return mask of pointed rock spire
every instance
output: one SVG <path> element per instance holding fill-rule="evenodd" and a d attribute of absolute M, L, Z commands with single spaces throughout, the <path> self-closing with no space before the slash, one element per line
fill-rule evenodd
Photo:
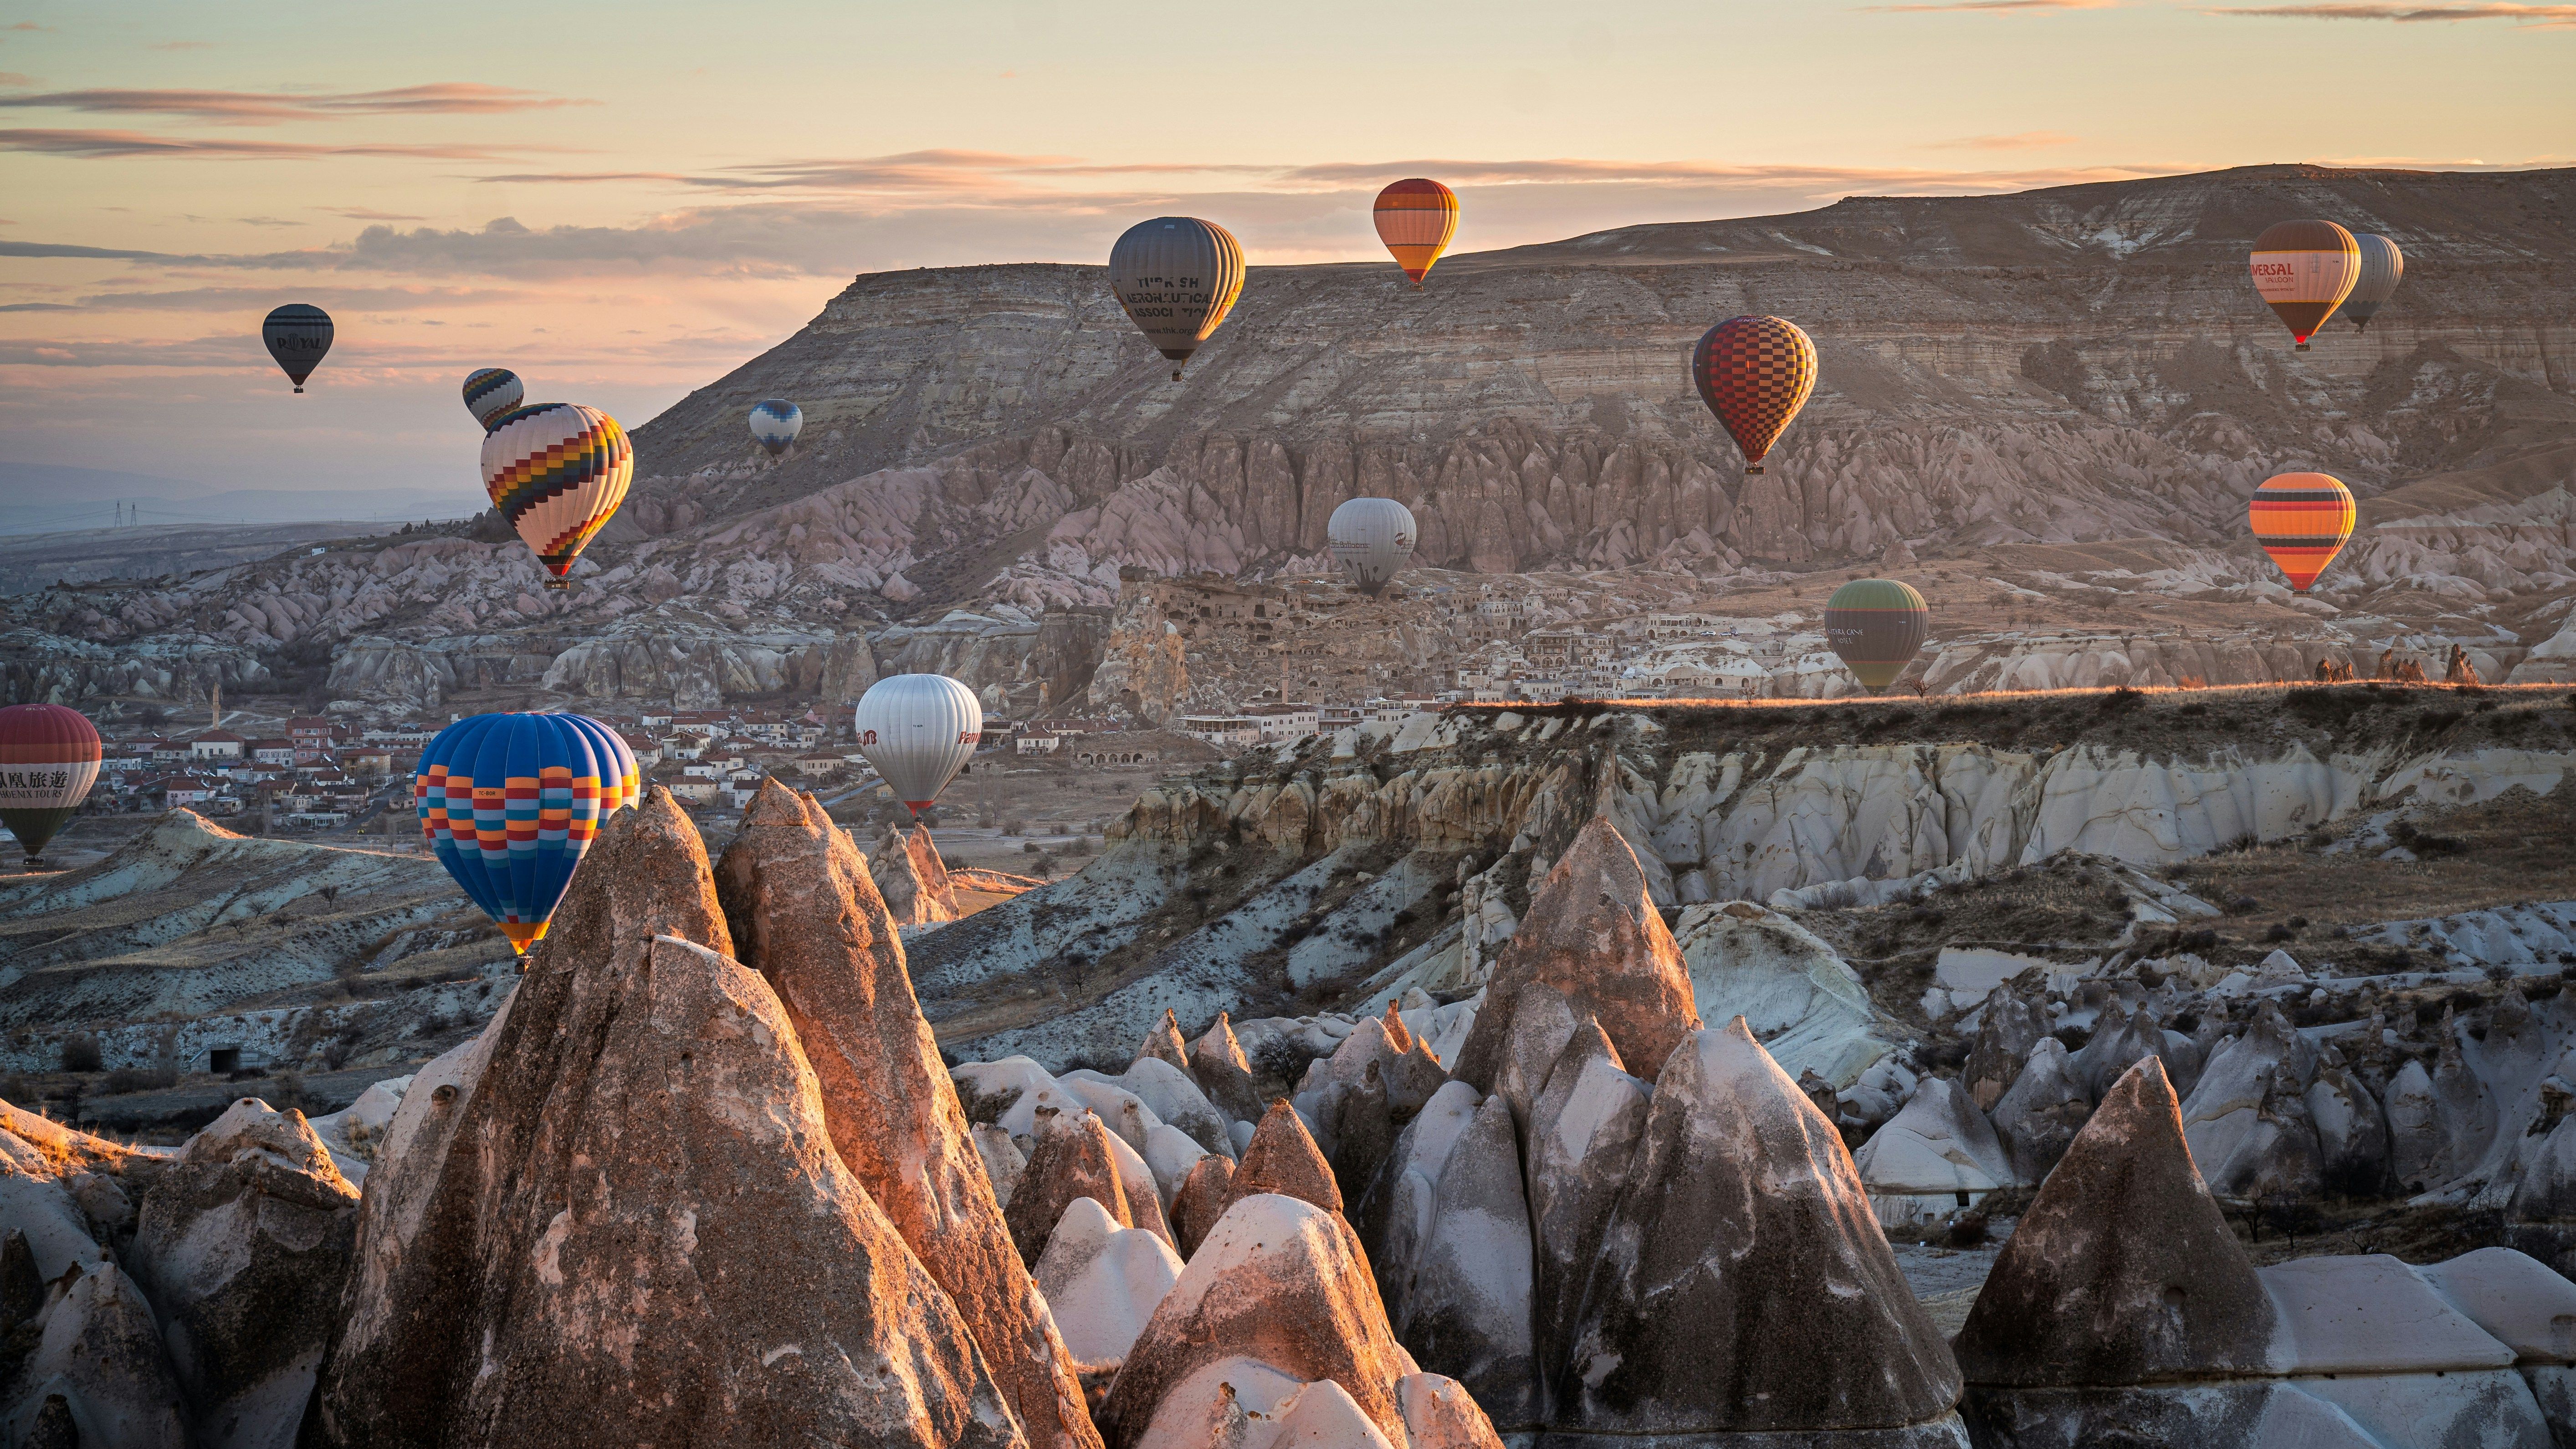
<path fill-rule="evenodd" d="M 1508 1008 L 1480 1013 L 1452 1073 L 1483 1091 L 1496 1091 L 1512 1065 L 1514 1017 L 1526 1008 L 1518 999 L 1527 984 L 1547 986 L 1563 999 L 1575 1020 L 1592 1016 L 1635 1074 L 1652 1083 L 1676 1045 L 1698 1026 L 1688 969 L 1648 894 L 1645 876 L 1634 853 L 1607 819 L 1588 822 L 1532 894 L 1530 907 L 1496 964 L 1487 999 Z M 1533 1098 L 1571 1027 L 1553 1041 L 1527 1040 L 1535 1059 L 1516 1064 Z M 1515 1096 L 1516 1112 L 1525 1111 L 1526 1097 Z"/>
<path fill-rule="evenodd" d="M 893 918 L 901 924 L 926 924 L 956 920 L 963 914 L 941 857 L 926 827 L 916 825 L 911 831 L 888 838 L 868 861 L 870 872 Z"/>
<path fill-rule="evenodd" d="M 1226 1208 L 1259 1194 L 1275 1194 L 1301 1199 L 1339 1217 L 1345 1202 L 1331 1168 L 1293 1107 L 1281 1098 L 1262 1117 L 1231 1181 L 1226 1201 Z"/>
<path fill-rule="evenodd" d="M 1177 1247 L 1184 1260 L 1195 1254 L 1202 1241 L 1222 1215 L 1235 1171 L 1234 1161 L 1211 1152 L 1194 1163 L 1175 1196 L 1170 1216 Z"/>
<path fill-rule="evenodd" d="M 1212 1103 L 1238 1121 L 1258 1123 L 1265 1109 L 1255 1085 L 1249 1064 L 1232 1030 L 1228 1015 L 1221 1011 L 1208 1031 L 1190 1047 L 1190 1068 Z"/>
<path fill-rule="evenodd" d="M 370 1193 L 360 1209 L 357 1277 L 316 1404 L 328 1440 L 398 1448 L 444 1444 L 453 1426 L 506 1426 L 510 1443 L 720 1442 L 743 1449 L 821 1442 L 1013 1449 L 1028 1442 L 952 1302 L 836 1152 L 792 1021 L 765 979 L 710 947 L 731 944 L 698 836 L 664 790 L 609 818 L 491 1041 L 480 1079 L 441 1106 L 462 1116 L 443 1141 L 418 1122 L 398 1173 L 421 1177 L 401 1197 L 420 1216 L 402 1223 Z M 882 1390 L 834 1365 L 900 1362 L 913 1389 L 892 1413 Z M 443 1144 L 443 1157 L 416 1166 L 412 1155 Z"/>
<path fill-rule="evenodd" d="M 1559 1385 L 1557 1420 L 1601 1432 L 1683 1438 L 1729 1432 L 1893 1428 L 1935 1421 L 1950 1413 L 1961 1389 L 1957 1365 L 1899 1270 L 1838 1135 L 1737 1018 L 1724 1028 L 1695 1031 L 1672 1055 L 1655 1090 L 1638 1150 L 1603 1241 Z"/>
<path fill-rule="evenodd" d="M 1068 1113 L 1040 1107 L 1036 1142 L 1004 1216 L 1023 1263 L 1034 1268 L 1057 1221 L 1074 1198 L 1089 1197 L 1101 1204 L 1121 1227 L 1141 1227 L 1114 1153 L 1114 1140 L 1095 1113 Z"/>
<path fill-rule="evenodd" d="M 1571 1326 L 1647 1117 L 1648 1089 L 1627 1071 L 1597 1022 L 1586 1019 L 1557 1058 L 1533 1110 L 1527 1153 L 1529 1207 L 1535 1242 L 1533 1317 L 1538 1364 L 1562 1364 Z"/>
<path fill-rule="evenodd" d="M 1460 1381 L 1504 1431 L 1537 1428 L 1540 1410 L 1533 1339 L 1530 1219 L 1510 1108 L 1500 1097 L 1487 1097 L 1443 1161 L 1435 1187 L 1437 1210 L 1413 1261 L 1401 1340 L 1424 1368 Z"/>
<path fill-rule="evenodd" d="M 1400 1054 L 1410 1052 L 1415 1044 L 1413 1034 L 1401 1018 L 1396 1001 L 1390 999 L 1380 1020 L 1393 1050 Z"/>
<path fill-rule="evenodd" d="M 1176 1067 L 1186 1074 L 1191 1072 L 1188 1046 L 1179 1029 L 1175 1012 L 1167 1008 L 1161 1021 L 1148 1031 L 1138 1053 L 1138 1059 L 1152 1058 L 1164 1061 Z"/>
<path fill-rule="evenodd" d="M 2049 1177 L 2002 1252 L 1956 1342 L 1961 1368 L 1973 1383 L 2020 1386 L 2122 1385 L 2272 1372 L 2276 1314 L 2248 1256 L 2232 1234 L 2191 1160 L 2173 1092 L 2158 1059 L 2137 1062 L 2117 1081 Z"/>
<path fill-rule="evenodd" d="M 948 1071 L 915 996 L 899 936 L 862 857 L 818 802 L 765 780 L 715 871 L 718 895 L 742 961 L 765 976 L 785 1008 L 823 1093 L 823 1115 L 835 1149 L 956 1305 L 1036 1449 L 1096 1449 L 1098 1438 L 1088 1419 L 1074 1365 L 1021 1259 Z"/>

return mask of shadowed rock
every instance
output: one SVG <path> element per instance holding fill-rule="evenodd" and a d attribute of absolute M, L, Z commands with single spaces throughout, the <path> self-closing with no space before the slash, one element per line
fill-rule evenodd
<path fill-rule="evenodd" d="M 1227 1202 L 1236 1166 L 1231 1160 L 1211 1153 L 1194 1164 L 1176 1196 L 1170 1218 L 1180 1254 L 1185 1260 L 1193 1255 L 1221 1216 Z"/>
<path fill-rule="evenodd" d="M 1498 1097 L 1487 1097 L 1440 1164 L 1427 1233 L 1412 1257 L 1398 1328 L 1399 1338 L 1427 1369 L 1459 1380 L 1504 1430 L 1534 1427 L 1540 1414 L 1531 1307 L 1532 1265 L 1530 1220 L 1509 1106 Z"/>
<path fill-rule="evenodd" d="M 1033 1445 L 1075 1449 L 1097 1445 L 1072 1363 L 1018 1252 L 930 1027 L 920 1011 L 894 925 L 859 853 L 817 802 L 765 780 L 715 872 L 718 895 L 741 960 L 765 977 L 783 1004 L 822 1092 L 823 1113 L 835 1149 L 963 1316 Z"/>
<path fill-rule="evenodd" d="M 1987 995 L 1974 1044 L 1962 1075 L 1962 1082 L 1978 1109 L 1990 1112 L 2013 1085 L 2038 1040 L 2047 1034 L 2046 1013 L 2010 989 L 2008 984 Z"/>
<path fill-rule="evenodd" d="M 1677 1043 L 1698 1026 L 1688 969 L 1652 901 L 1635 854 L 1605 818 L 1588 822 L 1532 894 L 1530 907 L 1496 964 L 1486 1000 L 1505 1007 L 1481 1012 L 1451 1074 L 1485 1092 L 1504 1090 L 1505 1077 L 1517 1075 L 1527 1092 L 1513 1094 L 1516 1118 L 1525 1121 L 1527 1101 L 1535 1096 L 1571 1028 L 1551 1039 L 1516 1033 L 1513 1019 L 1533 1006 L 1518 999 L 1527 983 L 1548 986 L 1570 1007 L 1573 1021 L 1591 1016 L 1638 1075 L 1651 1083 Z"/>
<path fill-rule="evenodd" d="M 1416 1367 L 1393 1337 L 1356 1239 L 1338 1214 L 1277 1194 L 1257 1194 L 1234 1202 L 1160 1304 L 1128 1355 L 1100 1411 L 1099 1422 L 1110 1449 L 1129 1449 L 1141 1439 L 1163 1400 L 1200 1369 L 1234 1358 L 1252 1360 L 1296 1381 L 1338 1383 L 1373 1425 L 1395 1443 L 1406 1440 L 1398 1386 Z"/>
<path fill-rule="evenodd" d="M 1303 1200 L 1339 1217 L 1345 1201 L 1329 1164 L 1291 1105 L 1280 1099 L 1262 1117 L 1228 1187 L 1226 1210 L 1248 1197 L 1273 1193 Z"/>
<path fill-rule="evenodd" d="M 1379 1064 L 1372 1061 L 1365 1070 L 1362 1083 L 1339 1094 L 1334 1109 L 1331 1164 L 1337 1184 L 1350 1184 L 1346 1198 L 1355 1198 L 1372 1179 L 1391 1150 L 1397 1130 Z"/>
<path fill-rule="evenodd" d="M 1023 1262 L 1034 1268 L 1057 1221 L 1076 1198 L 1089 1197 L 1100 1203 L 1120 1227 L 1141 1226 L 1114 1152 L 1115 1144 L 1104 1124 L 1092 1113 L 1048 1113 L 1042 1108 L 1037 1142 L 1016 1187 L 1005 1219 Z"/>
<path fill-rule="evenodd" d="M 867 863 L 873 882 L 894 920 L 907 926 L 958 920 L 963 914 L 941 857 L 926 827 L 916 825 L 910 832 L 890 833 Z M 776 786 L 775 780 L 764 782 L 764 789 Z"/>
<path fill-rule="evenodd" d="M 1840 1138 L 1738 1019 L 1722 1029 L 1703 1029 L 1684 1039 L 1660 1074 L 1628 1182 L 1609 1224 L 1559 1386 L 1556 1422 L 1561 1428 L 1676 1437 L 1726 1432 L 1879 1429 L 1922 1424 L 1948 1416 L 1961 1390 L 1957 1365 L 1897 1268 Z"/>
<path fill-rule="evenodd" d="M 2389 1136 L 2382 1108 L 2368 1087 L 2348 1066 L 2339 1049 L 2330 1043 L 2321 1052 L 2317 1071 L 2305 1094 L 2305 1106 L 2316 1133 L 2326 1191 L 2349 1197 L 2380 1196 L 2389 1177 Z"/>
<path fill-rule="evenodd" d="M 664 790 L 605 825 L 513 999 L 481 1043 L 483 1070 L 405 1121 L 425 1082 L 415 1081 L 389 1137 L 409 1141 L 362 1207 L 346 1327 L 326 1370 L 314 1432 L 339 1445 L 561 1446 L 579 1443 L 721 1443 L 743 1449 L 816 1443 L 1007 1448 L 1027 1443 L 957 1311 L 833 1147 L 818 1083 L 797 1047 L 794 1025 L 766 980 L 723 954 L 732 948 L 697 832 Z"/>
<path fill-rule="evenodd" d="M 2026 1186 L 2041 1183 L 2060 1160 L 2092 1112 L 2092 1102 L 2072 1072 L 2070 1055 L 2062 1041 L 2051 1036 L 2038 1039 L 2011 1087 L 1995 1107 L 1991 1119 L 2019 1183 Z"/>
<path fill-rule="evenodd" d="M 1265 1111 L 1247 1060 L 1232 1031 L 1227 1013 L 1220 1012 L 1211 1028 L 1191 1046 L 1189 1060 L 1192 1072 L 1212 1103 L 1238 1121 L 1257 1123 Z"/>
<path fill-rule="evenodd" d="M 105 1444 L 111 1449 L 183 1449 L 188 1444 L 182 1392 L 168 1362 L 150 1305 L 135 1282 L 112 1263 L 69 1268 L 43 1321 L 42 1331 L 12 1383 L 0 1387 L 32 1391 L 0 1421 L 0 1431 L 10 1442 L 33 1445 L 40 1429 L 64 1444 Z M 54 1411 L 48 1401 L 59 1398 L 62 1408 Z"/>
<path fill-rule="evenodd" d="M 2276 1310 L 2190 1159 L 2176 1101 L 2159 1060 L 2136 1063 L 2112 1088 L 2047 1180 L 1998 1259 L 1956 1343 L 1962 1369 L 1973 1383 L 2018 1386 L 2111 1386 L 2271 1372 Z"/>
<path fill-rule="evenodd" d="M 229 1423 L 244 1442 L 291 1437 L 304 1410 L 341 1297 L 354 1241 L 359 1195 L 337 1169 L 326 1146 L 298 1112 L 279 1113 L 254 1097 L 240 1100 L 189 1141 L 146 1199 L 135 1244 L 136 1275 L 157 1308 L 181 1381 L 201 1419 Z"/>
<path fill-rule="evenodd" d="M 1650 1098 L 1644 1084 L 1629 1074 L 1596 1022 L 1586 1021 L 1561 1052 L 1533 1111 L 1526 1153 L 1530 1215 L 1534 1225 L 1535 1275 L 1533 1298 L 1534 1348 L 1539 1365 L 1562 1364 L 1575 1315 L 1645 1123 Z"/>

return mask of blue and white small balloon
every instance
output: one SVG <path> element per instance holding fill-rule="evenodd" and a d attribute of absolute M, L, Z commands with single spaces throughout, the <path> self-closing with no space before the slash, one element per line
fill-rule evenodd
<path fill-rule="evenodd" d="M 761 401 L 752 408 L 749 415 L 749 427 L 756 441 L 774 457 L 784 452 L 794 441 L 802 428 L 802 410 L 792 401 L 773 398 Z"/>

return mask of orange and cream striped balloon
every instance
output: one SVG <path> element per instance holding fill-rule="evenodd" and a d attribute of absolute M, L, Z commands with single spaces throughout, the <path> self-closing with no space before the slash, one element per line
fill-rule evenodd
<path fill-rule="evenodd" d="M 1417 288 L 1452 239 L 1457 226 L 1458 202 L 1454 191 L 1438 182 L 1419 177 L 1395 182 L 1383 189 L 1374 202 L 1373 217 L 1377 232 L 1401 268 Z"/>
<path fill-rule="evenodd" d="M 2351 231 L 2330 221 L 2304 220 L 2278 223 L 2266 229 L 2255 241 L 2250 262 L 2252 278 L 2261 296 L 2293 334 L 2297 350 L 2309 350 L 2309 340 L 2350 293 L 2360 276 L 2362 261 L 2359 247 Z"/>
<path fill-rule="evenodd" d="M 2358 512 L 2351 492 L 2337 479 L 2324 473 L 2303 472 L 2278 475 L 2261 484 L 2249 504 L 2249 523 L 2256 540 L 2287 577 L 2295 591 L 2305 593 L 2339 553 L 2355 527 Z"/>

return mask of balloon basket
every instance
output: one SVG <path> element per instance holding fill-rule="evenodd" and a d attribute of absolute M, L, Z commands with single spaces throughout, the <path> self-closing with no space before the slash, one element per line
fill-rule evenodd
<path fill-rule="evenodd" d="M 2309 342 L 2302 342 L 2295 343 L 2294 350 L 2300 352 L 2306 352 L 2311 350 Z"/>
<path fill-rule="evenodd" d="M 545 580 L 544 586 L 548 591 L 568 591 L 571 586 L 569 579 L 559 578 Z"/>
<path fill-rule="evenodd" d="M 305 392 L 305 388 L 301 385 L 297 385 L 292 388 L 293 393 L 300 395 Z"/>
<path fill-rule="evenodd" d="M 1746 476 L 1761 475 L 1766 472 L 1763 465 L 1757 463 L 1748 466 L 1745 470 Z"/>

